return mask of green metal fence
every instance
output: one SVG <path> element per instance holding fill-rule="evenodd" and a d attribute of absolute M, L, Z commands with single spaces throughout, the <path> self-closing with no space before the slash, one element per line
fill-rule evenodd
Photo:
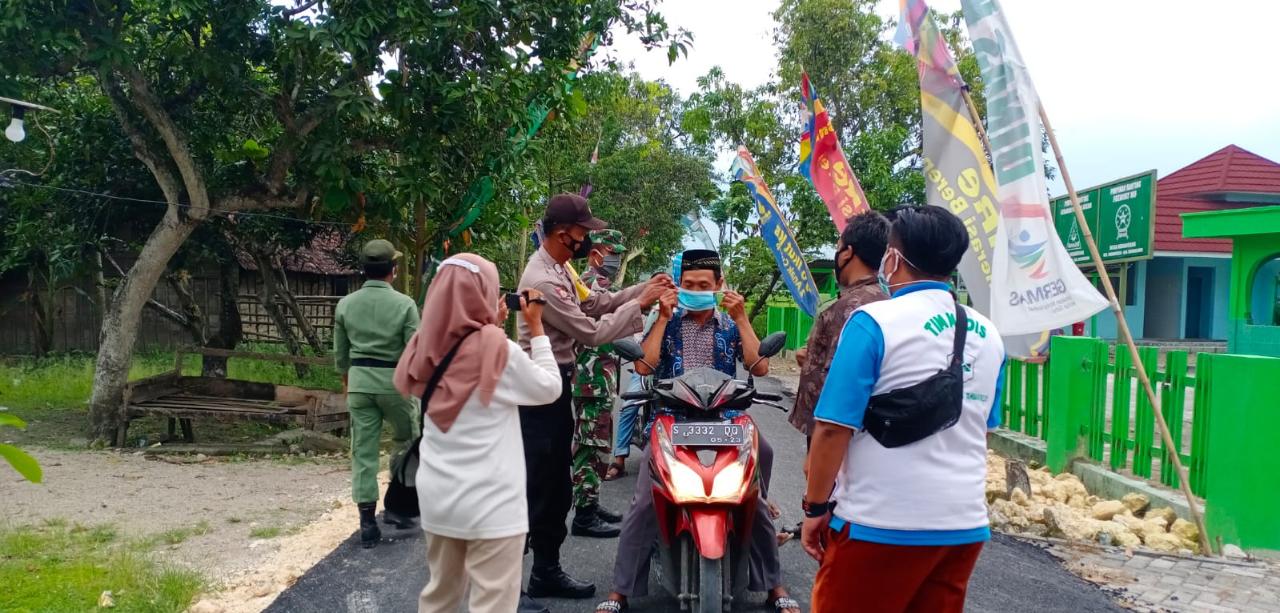
<path fill-rule="evenodd" d="M 1113 346 L 1099 339 L 1072 338 L 1054 342 L 1049 365 L 1010 359 L 1006 369 L 1003 408 L 1005 428 L 1048 441 L 1051 468 L 1076 456 L 1086 456 L 1117 471 L 1129 471 L 1136 476 L 1151 479 L 1157 466 L 1159 481 L 1174 488 L 1178 485 L 1171 455 L 1177 452 L 1190 472 L 1192 491 L 1204 496 L 1208 414 L 1208 389 L 1214 354 L 1196 353 L 1195 370 L 1189 368 L 1187 351 L 1167 351 L 1162 369 L 1157 348 L 1139 348 L 1140 357 L 1160 398 L 1160 405 L 1176 449 L 1166 449 L 1156 428 L 1153 409 L 1139 383 L 1128 351 L 1122 345 L 1112 358 Z M 1054 427 L 1060 428 L 1062 444 L 1075 446 L 1081 440 L 1085 449 L 1057 449 L 1050 433 Z M 1188 439 L 1184 425 L 1190 415 L 1191 431 Z"/>

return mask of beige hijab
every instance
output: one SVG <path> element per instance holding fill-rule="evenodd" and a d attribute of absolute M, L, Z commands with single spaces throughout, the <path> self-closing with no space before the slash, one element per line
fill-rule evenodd
<path fill-rule="evenodd" d="M 420 327 L 408 344 L 396 368 L 394 380 L 397 389 L 406 396 L 421 397 L 434 372 L 452 348 L 465 337 L 425 408 L 426 415 L 443 433 L 449 430 L 472 393 L 478 391 L 480 403 L 488 406 L 508 359 L 508 340 L 498 321 L 499 277 L 496 266 L 479 255 L 463 253 L 451 257 L 442 262 L 425 298 Z"/>

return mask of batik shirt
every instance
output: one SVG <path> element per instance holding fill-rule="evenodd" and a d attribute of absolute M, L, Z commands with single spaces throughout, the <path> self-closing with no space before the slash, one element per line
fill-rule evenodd
<path fill-rule="evenodd" d="M 842 330 L 854 311 L 863 305 L 888 298 L 873 276 L 857 282 L 842 291 L 838 299 L 830 306 L 819 314 L 810 332 L 807 342 L 807 361 L 801 371 L 796 400 L 788 421 L 798 430 L 808 436 L 812 433 L 814 408 L 823 388 Z"/>
<path fill-rule="evenodd" d="M 685 310 L 677 309 L 673 317 L 664 330 L 660 360 L 657 370 L 657 378 L 664 379 L 679 377 L 687 371 L 700 367 L 710 367 L 736 378 L 738 365 L 742 360 L 743 354 L 740 332 L 737 326 L 727 314 L 718 311 L 703 325 L 698 325 L 691 319 L 685 320 Z"/>

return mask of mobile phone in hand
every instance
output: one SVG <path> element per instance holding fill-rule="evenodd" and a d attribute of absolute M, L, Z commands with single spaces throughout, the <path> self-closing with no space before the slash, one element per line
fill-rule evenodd
<path fill-rule="evenodd" d="M 509 293 L 505 295 L 505 303 L 509 311 L 522 311 L 521 302 L 521 295 L 518 293 Z"/>

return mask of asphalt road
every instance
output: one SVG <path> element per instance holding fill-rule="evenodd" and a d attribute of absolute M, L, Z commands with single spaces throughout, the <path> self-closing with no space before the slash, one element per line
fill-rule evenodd
<path fill-rule="evenodd" d="M 417 595 L 427 580 L 424 540 L 421 531 L 394 532 L 384 528 L 384 543 L 372 550 L 360 549 L 356 533 L 313 568 L 266 610 L 270 613 L 295 612 L 382 613 L 415 611 Z M 983 551 L 969 589 L 967 607 L 969 611 L 1023 613 L 1123 611 L 1105 593 L 1064 570 L 1056 560 L 1034 545 L 998 535 Z M 801 471 L 804 453 L 804 438 L 786 422 L 784 413 L 764 406 L 753 409 L 754 418 L 775 449 L 773 498 L 784 511 L 779 526 L 792 526 L 802 517 L 798 507 L 804 487 Z M 608 592 L 617 540 L 595 540 L 570 536 L 562 551 L 563 564 L 573 576 L 596 583 L 600 598 Z M 806 556 L 796 541 L 781 549 L 785 582 L 806 610 L 817 564 Z M 634 488 L 634 466 L 630 466 L 630 477 L 605 484 L 602 497 L 606 507 L 622 512 Z M 631 610 L 638 613 L 678 611 L 677 605 L 655 582 L 651 582 L 650 597 L 633 600 Z M 591 612 L 598 598 L 583 601 L 545 600 L 553 612 Z M 765 611 L 764 594 L 754 594 L 747 610 Z M 781 385 L 774 379 L 760 381 L 761 387 L 775 392 Z"/>

